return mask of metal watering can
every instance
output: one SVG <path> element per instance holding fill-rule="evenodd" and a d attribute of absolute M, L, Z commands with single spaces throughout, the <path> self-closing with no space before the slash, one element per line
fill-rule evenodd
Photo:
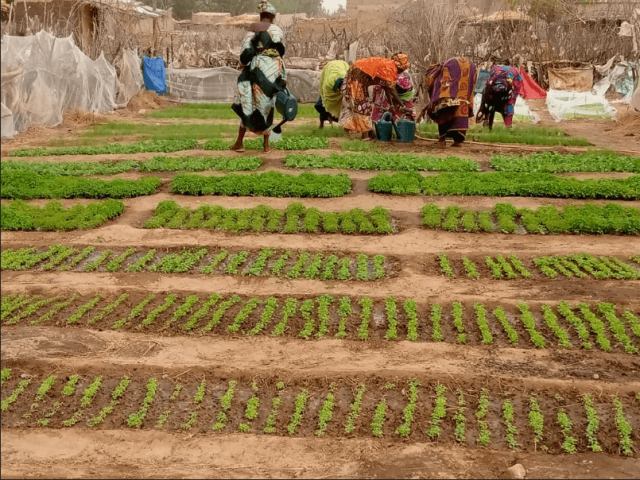
<path fill-rule="evenodd" d="M 387 142 L 391 141 L 394 127 L 393 118 L 391 112 L 385 112 L 382 117 L 375 125 L 376 136 L 376 140 L 380 141 Z"/>
<path fill-rule="evenodd" d="M 413 142 L 415 138 L 416 125 L 414 121 L 403 116 L 397 122 L 393 124 L 397 138 L 397 142 Z"/>
<path fill-rule="evenodd" d="M 298 102 L 295 96 L 292 95 L 286 87 L 284 90 L 277 93 L 275 105 L 278 112 L 282 115 L 283 119 L 273 130 L 276 135 L 280 135 L 282 132 L 282 125 L 288 121 L 292 121 L 296 118 L 298 109 Z"/>

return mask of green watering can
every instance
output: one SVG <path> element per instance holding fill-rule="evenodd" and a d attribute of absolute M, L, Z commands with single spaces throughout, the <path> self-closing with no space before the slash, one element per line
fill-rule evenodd
<path fill-rule="evenodd" d="M 286 87 L 284 91 L 277 92 L 275 105 L 278 112 L 282 115 L 283 119 L 272 131 L 277 134 L 282 134 L 282 125 L 287 122 L 292 121 L 296 118 L 298 109 L 298 102 L 295 96 L 292 95 Z"/>
<path fill-rule="evenodd" d="M 414 121 L 403 116 L 394 125 L 393 123 L 398 142 L 413 142 L 415 139 L 415 135 L 416 125 Z"/>
<path fill-rule="evenodd" d="M 375 123 L 376 136 L 376 140 L 384 142 L 388 142 L 391 141 L 394 126 L 392 114 L 390 112 L 386 112 L 379 121 Z"/>

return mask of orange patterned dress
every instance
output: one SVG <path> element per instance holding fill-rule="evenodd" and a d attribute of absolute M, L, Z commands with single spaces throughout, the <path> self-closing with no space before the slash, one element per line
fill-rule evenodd
<path fill-rule="evenodd" d="M 357 132 L 366 132 L 373 129 L 371 117 L 373 107 L 373 103 L 369 95 L 369 86 L 394 87 L 398 79 L 398 68 L 393 60 L 380 57 L 372 57 L 358 60 L 349 68 L 342 87 L 343 97 L 339 124 L 345 128 Z"/>

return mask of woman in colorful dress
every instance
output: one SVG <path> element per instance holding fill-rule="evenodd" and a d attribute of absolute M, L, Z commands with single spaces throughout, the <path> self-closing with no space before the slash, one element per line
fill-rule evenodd
<path fill-rule="evenodd" d="M 479 111 L 476 117 L 476 123 L 483 122 L 483 126 L 488 126 L 492 131 L 494 121 L 495 113 L 498 112 L 502 113 L 504 123 L 507 128 L 512 128 L 515 105 L 518 97 L 521 93 L 523 80 L 522 76 L 517 68 L 504 64 L 506 65 L 495 65 L 491 68 L 489 78 L 486 82 L 482 97 L 482 103 Z"/>
<path fill-rule="evenodd" d="M 398 80 L 396 86 L 397 93 L 402 102 L 402 107 L 390 103 L 384 90 L 378 86 L 374 87 L 373 94 L 373 105 L 372 120 L 374 123 L 380 121 L 383 115 L 387 112 L 392 113 L 394 123 L 404 116 L 406 116 L 415 121 L 415 116 L 413 112 L 415 93 L 410 75 L 406 72 L 403 72 L 398 75 Z M 410 113 L 407 113 L 406 109 L 410 110 Z"/>
<path fill-rule="evenodd" d="M 323 128 L 324 122 L 328 121 L 332 123 L 338 121 L 340 114 L 342 102 L 342 93 L 340 89 L 343 83 L 349 67 L 348 63 L 342 60 L 335 60 L 329 62 L 323 67 L 320 78 L 320 96 L 317 103 L 315 104 L 315 108 L 318 112 L 320 117 L 320 128 Z"/>
<path fill-rule="evenodd" d="M 258 7 L 260 14 L 260 22 L 252 24 L 243 40 L 240 60 L 244 68 L 237 81 L 238 91 L 231 108 L 241 119 L 237 140 L 230 149 L 239 152 L 244 151 L 243 141 L 247 128 L 255 134 L 264 136 L 264 152 L 270 152 L 269 138 L 273 124 L 276 96 L 280 92 L 286 89 L 286 72 L 283 60 L 285 49 L 283 42 L 283 32 L 279 27 L 273 24 L 276 14 L 276 10 L 268 1 L 262 0 Z"/>
<path fill-rule="evenodd" d="M 418 118 L 423 118 L 425 111 L 433 121 L 438 124 L 439 140 L 442 146 L 446 146 L 446 137 L 453 138 L 453 146 L 460 147 L 466 138 L 466 133 L 469 127 L 469 118 L 473 117 L 473 97 L 477 74 L 476 65 L 470 60 L 463 57 L 452 58 L 441 64 L 432 65 L 428 69 L 425 81 L 425 88 L 429 95 L 429 103 Z"/>
<path fill-rule="evenodd" d="M 369 96 L 369 87 L 378 86 L 383 89 L 390 103 L 397 106 L 408 114 L 412 112 L 405 107 L 395 88 L 398 80 L 398 75 L 410 68 L 410 62 L 408 56 L 402 53 L 396 53 L 391 59 L 378 57 L 365 58 L 356 61 L 348 70 L 342 88 L 343 97 L 339 123 L 347 131 L 361 132 L 372 137 L 373 131 L 372 119 L 373 103 Z"/>

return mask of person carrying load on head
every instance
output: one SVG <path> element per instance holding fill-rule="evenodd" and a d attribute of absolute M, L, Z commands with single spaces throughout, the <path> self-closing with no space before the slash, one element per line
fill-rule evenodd
<path fill-rule="evenodd" d="M 405 107 L 396 89 L 399 74 L 411 68 L 408 56 L 403 53 L 396 53 L 391 59 L 378 57 L 364 58 L 356 61 L 348 70 L 342 88 L 343 97 L 339 123 L 347 131 L 362 132 L 372 138 L 374 137 L 372 120 L 373 104 L 369 96 L 369 87 L 378 86 L 382 88 L 391 104 L 397 106 L 407 114 L 411 113 L 410 109 Z"/>
<path fill-rule="evenodd" d="M 495 65 L 491 68 L 489 77 L 486 83 L 483 91 L 480 109 L 476 117 L 476 123 L 483 122 L 483 126 L 488 126 L 492 131 L 494 121 L 495 113 L 498 112 L 502 113 L 504 123 L 507 128 L 512 128 L 515 106 L 518 96 L 522 91 L 523 78 L 518 69 L 509 65 L 507 61 L 500 65 Z"/>
<path fill-rule="evenodd" d="M 428 68 L 425 80 L 425 89 L 429 96 L 429 103 L 423 110 L 419 118 L 423 117 L 425 113 L 438 125 L 439 141 L 442 146 L 446 146 L 446 137 L 454 139 L 453 147 L 460 147 L 466 138 L 466 133 L 469 127 L 469 118 L 473 117 L 473 98 L 477 75 L 476 65 L 470 60 L 463 57 L 456 57 L 439 64 L 432 65 Z"/>
<path fill-rule="evenodd" d="M 277 94 L 286 89 L 286 71 L 283 59 L 285 52 L 283 41 L 283 32 L 279 27 L 273 24 L 276 16 L 276 9 L 268 1 L 264 0 L 257 6 L 260 13 L 260 22 L 251 25 L 243 40 L 240 60 L 244 68 L 238 78 L 237 87 L 237 93 L 232 105 L 232 110 L 240 117 L 241 123 L 236 141 L 230 149 L 239 152 L 244 151 L 243 140 L 247 129 L 256 134 L 264 137 L 264 152 L 270 152 L 269 140 L 274 118 L 276 98 Z"/>
<path fill-rule="evenodd" d="M 342 93 L 340 89 L 343 83 L 349 67 L 348 63 L 342 60 L 335 60 L 329 62 L 323 67 L 320 78 L 320 96 L 314 107 L 319 114 L 320 128 L 323 128 L 326 121 L 332 122 L 338 122 L 340 114 L 342 102 Z"/>
<path fill-rule="evenodd" d="M 394 123 L 404 116 L 406 116 L 413 121 L 415 121 L 415 115 L 413 111 L 415 93 L 411 77 L 407 72 L 403 72 L 398 75 L 396 88 L 398 95 L 402 102 L 401 106 L 393 104 L 389 101 L 385 92 L 381 87 L 375 86 L 373 90 L 373 105 L 372 120 L 374 123 L 380 121 L 382 117 L 386 112 L 391 112 Z"/>

